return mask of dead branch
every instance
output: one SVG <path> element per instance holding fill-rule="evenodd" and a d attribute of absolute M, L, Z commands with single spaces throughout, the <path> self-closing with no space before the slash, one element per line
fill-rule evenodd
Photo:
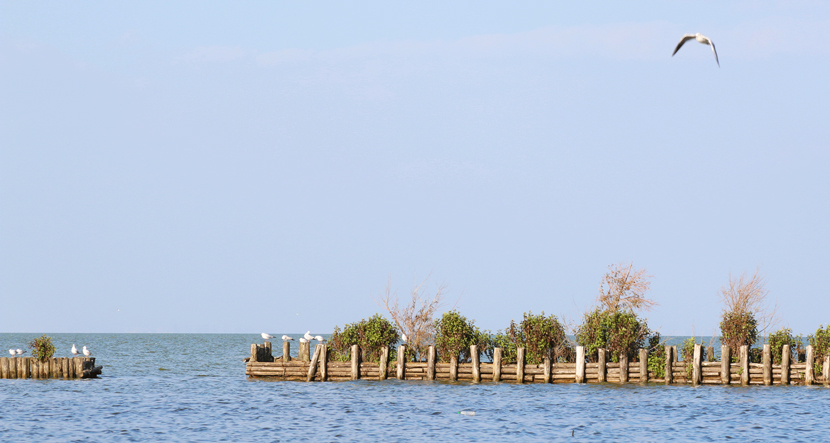
<path fill-rule="evenodd" d="M 429 296 L 425 291 L 425 285 L 431 276 L 429 275 L 421 281 L 416 280 L 407 303 L 402 306 L 397 295 L 397 291 L 392 291 L 391 276 L 383 293 L 376 302 L 380 306 L 386 309 L 398 329 L 407 336 L 407 346 L 416 353 L 416 357 L 425 356 L 427 347 L 432 343 L 434 335 L 434 319 L 436 311 L 441 305 L 447 288 L 446 284 L 442 284 L 437 287 L 434 296 Z"/>
<path fill-rule="evenodd" d="M 600 293 L 598 300 L 601 306 L 607 311 L 613 312 L 619 309 L 628 309 L 632 311 L 641 310 L 649 310 L 658 303 L 645 297 L 645 293 L 649 290 L 651 275 L 647 275 L 645 269 L 633 269 L 633 262 L 627 265 L 621 264 L 609 266 L 609 270 L 604 276 L 601 282 Z"/>

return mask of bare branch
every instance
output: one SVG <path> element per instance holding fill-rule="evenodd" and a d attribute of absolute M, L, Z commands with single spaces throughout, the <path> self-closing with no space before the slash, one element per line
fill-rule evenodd
<path fill-rule="evenodd" d="M 431 276 L 429 275 L 421 281 L 416 280 L 410 293 L 409 301 L 402 307 L 396 291 L 392 291 L 391 276 L 388 282 L 384 294 L 380 296 L 380 300 L 375 300 L 378 305 L 386 309 L 398 329 L 406 335 L 408 347 L 415 352 L 416 356 L 425 356 L 427 346 L 432 343 L 434 335 L 434 317 L 436 312 L 441 305 L 447 288 L 446 284 L 441 284 L 437 288 L 434 296 L 428 296 L 425 291 L 425 285 Z"/>
<path fill-rule="evenodd" d="M 645 293 L 649 290 L 651 275 L 647 275 L 645 269 L 633 269 L 633 263 L 621 264 L 609 266 L 609 270 L 602 279 L 598 301 L 605 310 L 613 312 L 619 309 L 642 310 L 649 310 L 658 304 L 654 301 L 645 297 Z"/>

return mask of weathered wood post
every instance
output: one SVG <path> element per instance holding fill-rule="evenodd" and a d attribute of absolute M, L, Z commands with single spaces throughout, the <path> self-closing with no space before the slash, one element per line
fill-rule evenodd
<path fill-rule="evenodd" d="M 639 378 L 640 383 L 647 383 L 649 375 L 648 370 L 648 349 L 639 349 L 639 358 L 640 380 Z"/>
<path fill-rule="evenodd" d="M 428 348 L 427 371 L 427 380 L 435 380 L 435 360 L 436 354 L 434 345 L 430 345 Z"/>
<path fill-rule="evenodd" d="M 551 360 L 550 355 L 546 354 L 543 360 L 543 380 L 545 384 L 551 383 Z"/>
<path fill-rule="evenodd" d="M 702 376 L 701 366 L 702 356 L 702 344 L 695 344 L 693 354 L 693 360 L 692 383 L 694 387 L 700 384 Z"/>
<path fill-rule="evenodd" d="M 603 348 L 598 348 L 598 382 L 603 383 L 607 381 L 606 376 L 607 372 L 606 367 L 606 350 Z"/>
<path fill-rule="evenodd" d="M 314 354 L 310 362 L 308 371 L 307 376 L 307 382 L 313 381 L 316 375 L 317 366 L 320 359 L 320 355 L 322 347 L 322 344 L 317 344 L 315 348 Z"/>
<path fill-rule="evenodd" d="M 493 351 L 493 382 L 499 382 L 501 378 L 502 353 L 503 352 L 502 348 L 496 347 Z"/>
<path fill-rule="evenodd" d="M 308 341 L 300 341 L 298 350 L 299 354 L 298 356 L 301 361 L 308 362 L 310 359 L 310 345 Z"/>
<path fill-rule="evenodd" d="M 22 358 L 18 357 L 18 378 L 26 379 L 30 377 L 30 357 L 24 357 Z"/>
<path fill-rule="evenodd" d="M 667 386 L 671 384 L 673 380 L 673 356 L 672 358 L 674 347 L 666 345 L 664 349 L 666 358 L 664 372 L 664 382 Z"/>
<path fill-rule="evenodd" d="M 575 383 L 585 383 L 585 351 L 584 346 L 576 346 L 576 360 Z"/>
<path fill-rule="evenodd" d="M 480 372 L 480 362 L 478 350 L 476 345 L 471 345 L 470 350 L 471 359 L 472 363 L 472 374 L 473 380 L 472 378 L 473 383 L 478 383 L 481 381 Z"/>
<path fill-rule="evenodd" d="M 17 363 L 15 358 L 9 358 L 9 374 L 8 378 L 14 379 L 18 378 Z"/>
<path fill-rule="evenodd" d="M 825 386 L 830 387 L 830 356 L 826 356 L 824 362 L 823 366 L 824 384 Z"/>
<path fill-rule="evenodd" d="M 620 384 L 627 383 L 629 378 L 629 370 L 628 357 L 627 352 L 624 352 L 619 355 L 620 374 L 620 378 L 619 380 Z"/>
<path fill-rule="evenodd" d="M 771 354 L 771 347 L 769 343 L 763 345 L 762 354 L 763 376 L 763 385 L 768 386 L 772 384 L 772 377 Z"/>
<path fill-rule="evenodd" d="M 524 359 L 525 351 L 525 347 L 517 347 L 517 362 L 516 371 L 517 383 L 522 384 L 524 380 L 524 373 L 525 357 Z"/>
<path fill-rule="evenodd" d="M 283 344 L 283 362 L 290 362 L 291 360 L 290 352 L 291 344 L 290 346 L 290 341 L 284 341 Z"/>
<path fill-rule="evenodd" d="M 814 375 L 814 349 L 812 345 L 808 345 L 806 348 L 806 357 L 805 380 L 804 384 L 808 386 L 813 384 L 815 378 Z"/>
<path fill-rule="evenodd" d="M 731 381 L 731 348 L 726 345 L 721 345 L 721 382 L 724 384 L 729 385 Z"/>
<path fill-rule="evenodd" d="M 265 358 L 260 361 L 270 362 L 273 362 L 272 346 L 270 341 L 265 341 L 262 347 L 262 351 L 264 355 Z"/>
<path fill-rule="evenodd" d="M 249 362 L 253 363 L 258 361 L 258 348 L 256 344 L 251 344 Z"/>
<path fill-rule="evenodd" d="M 319 346 L 321 346 L 320 362 L 321 381 L 325 382 L 327 379 L 327 344 L 323 343 Z"/>
<path fill-rule="evenodd" d="M 403 345 L 399 345 L 397 355 L 397 371 L 396 375 L 399 380 L 405 380 L 405 355 L 406 345 L 401 344 Z"/>
<path fill-rule="evenodd" d="M 457 381 L 458 371 L 458 354 L 453 354 L 450 358 L 450 365 L 449 370 L 450 380 L 453 381 Z"/>
<path fill-rule="evenodd" d="M 388 364 L 389 348 L 385 345 L 381 350 L 380 360 L 379 365 L 379 380 L 386 380 L 387 376 Z"/>
<path fill-rule="evenodd" d="M 9 378 L 9 361 L 8 363 L 9 358 L 7 357 L 3 357 L 1 358 L 0 359 L 0 378 L 5 379 Z"/>
<path fill-rule="evenodd" d="M 710 346 L 709 345 L 706 349 L 706 361 L 709 362 L 715 362 L 716 360 L 715 361 L 714 347 Z"/>
<path fill-rule="evenodd" d="M 352 370 L 351 379 L 354 380 L 358 380 L 360 376 L 360 351 L 358 345 L 351 345 L 351 372 Z"/>
<path fill-rule="evenodd" d="M 741 385 L 749 385 L 749 354 L 747 345 L 742 345 L 740 348 L 740 362 L 741 374 L 740 378 L 741 382 Z"/>
<path fill-rule="evenodd" d="M 780 383 L 785 386 L 790 384 L 790 358 L 791 354 L 789 345 L 785 344 L 782 348 L 781 378 Z"/>

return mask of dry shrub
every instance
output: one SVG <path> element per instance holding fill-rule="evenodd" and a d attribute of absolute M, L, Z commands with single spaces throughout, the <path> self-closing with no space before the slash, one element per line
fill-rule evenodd
<path fill-rule="evenodd" d="M 624 308 L 633 312 L 641 310 L 648 311 L 658 303 L 645 297 L 645 293 L 649 290 L 651 275 L 647 275 L 645 269 L 633 269 L 633 263 L 621 264 L 609 266 L 609 271 L 604 276 L 601 282 L 600 293 L 598 300 L 604 311 L 613 312 Z"/>
<path fill-rule="evenodd" d="M 731 348 L 733 355 L 737 355 L 741 345 L 753 346 L 759 335 L 777 323 L 777 306 L 769 310 L 766 304 L 768 293 L 765 287 L 765 282 L 760 273 L 760 269 L 756 269 L 755 273 L 749 278 L 745 272 L 736 280 L 730 273 L 728 284 L 722 288 L 719 295 L 724 305 L 721 324 L 722 342 Z"/>
<path fill-rule="evenodd" d="M 426 358 L 427 347 L 434 342 L 435 328 L 434 316 L 437 310 L 441 305 L 447 288 L 445 284 L 438 285 L 433 296 L 426 292 L 425 286 L 430 276 L 428 276 L 423 280 L 415 283 L 406 303 L 402 305 L 397 295 L 397 291 L 392 291 L 391 277 L 388 282 L 383 295 L 376 302 L 387 311 L 399 330 L 407 336 L 407 353 L 411 359 L 421 360 Z"/>

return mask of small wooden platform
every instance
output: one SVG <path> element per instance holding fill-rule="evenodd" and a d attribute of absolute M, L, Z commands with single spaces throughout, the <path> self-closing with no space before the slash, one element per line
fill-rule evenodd
<path fill-rule="evenodd" d="M 87 357 L 66 357 L 50 358 L 42 362 L 32 357 L 0 357 L 0 379 L 72 379 L 95 378 L 102 373 L 102 366 L 95 366 L 95 358 Z"/>

